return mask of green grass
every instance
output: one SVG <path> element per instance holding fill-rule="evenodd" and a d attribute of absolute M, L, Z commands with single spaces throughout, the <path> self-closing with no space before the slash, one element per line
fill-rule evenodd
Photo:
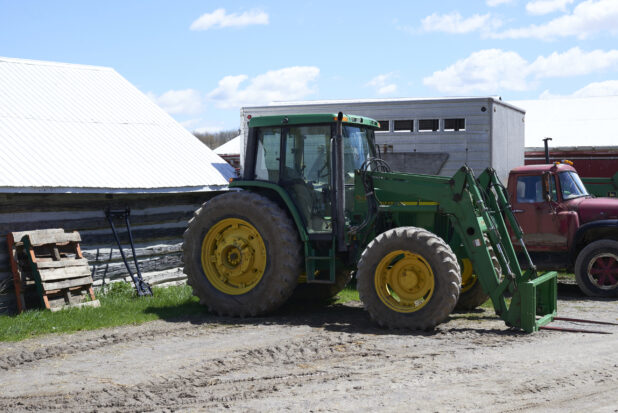
<path fill-rule="evenodd" d="M 344 303 L 352 301 L 360 301 L 359 295 L 358 292 L 354 286 L 347 285 L 342 291 L 338 293 L 336 302 L 334 303 Z"/>
<path fill-rule="evenodd" d="M 205 314 L 207 311 L 205 307 L 199 305 L 197 297 L 192 296 L 191 288 L 185 285 L 165 288 L 153 288 L 154 297 L 136 297 L 131 285 L 127 283 L 115 283 L 104 293 L 96 294 L 102 305 L 98 308 L 69 309 L 53 313 L 43 310 L 31 310 L 16 316 L 0 315 L 0 341 L 16 341 L 45 334 L 56 333 L 65 333 L 131 324 L 135 325 L 154 320 L 184 317 L 191 314 Z M 353 283 L 339 293 L 335 303 L 344 303 L 354 301 L 360 301 L 358 292 Z M 492 301 L 488 300 L 480 306 L 486 308 L 493 308 Z M 562 273 L 558 276 L 567 279 L 575 278 L 572 274 Z"/>
<path fill-rule="evenodd" d="M 172 318 L 207 312 L 206 308 L 199 305 L 197 298 L 192 296 L 191 288 L 187 285 L 164 288 L 153 288 L 154 297 L 136 297 L 131 285 L 126 283 L 115 283 L 104 293 L 96 294 L 102 305 L 98 308 L 77 308 L 64 310 L 54 313 L 44 310 L 31 310 L 16 316 L 0 316 L 0 341 L 17 341 L 36 336 L 52 333 L 65 333 L 131 324 L 135 325 L 154 320 Z"/>

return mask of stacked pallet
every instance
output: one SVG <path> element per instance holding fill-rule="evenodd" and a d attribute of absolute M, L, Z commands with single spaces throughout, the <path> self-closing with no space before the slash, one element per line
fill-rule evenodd
<path fill-rule="evenodd" d="M 61 229 L 49 229 L 20 232 L 13 232 L 8 235 L 9 252 L 19 312 L 31 307 L 27 298 L 35 287 L 42 306 L 47 309 L 54 311 L 69 307 L 76 307 L 89 306 L 97 307 L 101 304 L 96 300 L 92 286 L 93 282 L 88 262 L 83 256 L 80 247 L 81 238 L 78 232 L 66 232 Z"/>

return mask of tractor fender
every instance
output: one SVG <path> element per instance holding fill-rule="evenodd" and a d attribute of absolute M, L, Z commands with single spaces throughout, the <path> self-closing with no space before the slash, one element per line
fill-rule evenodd
<path fill-rule="evenodd" d="M 618 240 L 618 219 L 612 219 L 608 220 L 600 220 L 587 223 L 579 227 L 574 236 L 572 244 L 571 242 L 570 255 L 572 260 L 575 261 L 577 255 L 588 243 L 601 239 L 607 239 Z"/>
<path fill-rule="evenodd" d="M 272 198 L 279 200 L 285 205 L 290 216 L 293 220 L 298 230 L 299 236 L 302 242 L 307 242 L 309 238 L 302 219 L 298 209 L 287 192 L 280 186 L 274 183 L 262 181 L 235 180 L 229 183 L 229 188 L 236 188 L 250 191 L 252 190 L 270 194 Z"/>

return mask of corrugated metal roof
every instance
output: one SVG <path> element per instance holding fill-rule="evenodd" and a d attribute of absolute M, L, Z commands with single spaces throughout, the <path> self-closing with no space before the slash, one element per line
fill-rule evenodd
<path fill-rule="evenodd" d="M 0 164 L 3 170 L 0 174 L 0 192 L 159 192 L 194 191 L 223 188 L 234 174 L 233 168 L 178 123 L 135 87 L 111 68 L 7 58 L 0 57 Z"/>
<path fill-rule="evenodd" d="M 525 121 L 525 147 L 543 147 L 542 138 L 551 137 L 550 147 L 593 146 L 614 146 L 618 144 L 618 96 L 601 97 L 511 101 L 511 103 L 526 110 Z"/>
<path fill-rule="evenodd" d="M 214 149 L 215 153 L 222 155 L 240 154 L 241 148 L 241 143 L 242 135 L 240 135 L 218 147 Z"/>

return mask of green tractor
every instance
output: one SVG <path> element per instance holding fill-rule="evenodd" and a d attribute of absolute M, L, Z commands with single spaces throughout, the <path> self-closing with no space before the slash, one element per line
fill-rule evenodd
<path fill-rule="evenodd" d="M 380 126 L 375 120 L 341 113 L 257 117 L 250 118 L 243 176 L 229 184 L 231 190 L 208 201 L 194 214 L 184 235 L 184 270 L 196 296 L 216 314 L 231 316 L 257 316 L 273 311 L 293 296 L 320 299 L 336 295 L 356 272 L 358 292 L 366 310 L 379 325 L 391 328 L 429 329 L 444 321 L 456 307 L 471 309 L 491 298 L 495 311 L 508 325 L 531 332 L 552 321 L 556 313 L 556 272 L 539 275 L 530 261 L 525 273 L 518 263 L 505 220 L 518 239 L 523 236 L 509 207 L 506 191 L 490 168 L 476 178 L 470 168 L 462 167 L 452 178 L 393 172 L 376 151 L 373 132 Z"/>

